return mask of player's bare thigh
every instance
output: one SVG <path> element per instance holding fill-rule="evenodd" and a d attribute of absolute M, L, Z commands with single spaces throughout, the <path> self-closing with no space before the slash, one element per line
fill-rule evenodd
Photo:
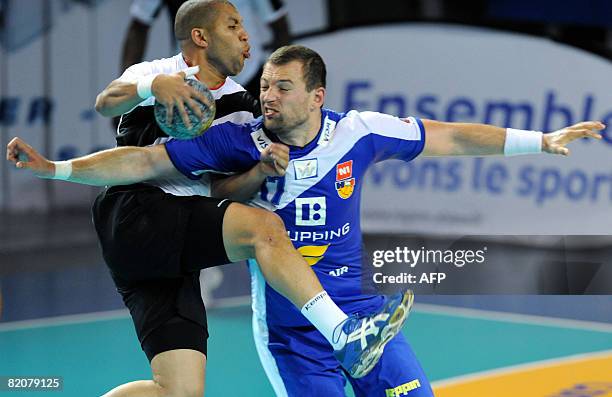
<path fill-rule="evenodd" d="M 204 395 L 205 376 L 206 356 L 201 352 L 189 349 L 177 349 L 163 352 L 156 355 L 151 362 L 151 366 L 154 380 L 163 390 L 167 396 L 196 396 L 200 397 Z"/>

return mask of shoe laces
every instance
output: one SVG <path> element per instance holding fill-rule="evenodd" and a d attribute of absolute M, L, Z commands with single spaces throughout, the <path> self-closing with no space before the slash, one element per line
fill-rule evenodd
<path fill-rule="evenodd" d="M 354 315 L 346 319 L 336 327 L 332 336 L 333 343 L 337 343 L 341 335 L 344 333 L 348 336 L 345 344 L 359 340 L 362 351 L 367 347 L 367 337 L 370 335 L 377 336 L 381 328 L 375 324 L 379 321 L 386 321 L 390 315 L 382 312 L 372 317 L 367 316 L 361 317 Z M 338 335 L 335 333 L 339 330 Z"/>

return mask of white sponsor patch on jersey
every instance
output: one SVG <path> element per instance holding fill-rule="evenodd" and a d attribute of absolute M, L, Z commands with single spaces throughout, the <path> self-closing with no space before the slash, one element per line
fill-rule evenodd
<path fill-rule="evenodd" d="M 304 198 L 295 198 L 296 216 L 296 220 L 295 224 L 298 226 L 321 226 L 326 224 L 326 197 L 308 197 Z"/>
<path fill-rule="evenodd" d="M 330 141 L 337 124 L 336 121 L 332 120 L 327 117 L 326 117 L 323 123 L 323 128 L 319 139 L 317 143 L 318 145 L 322 146 L 326 146 Z"/>
<path fill-rule="evenodd" d="M 316 158 L 314 159 L 295 160 L 293 163 L 295 172 L 295 176 L 296 180 L 306 179 L 309 178 L 316 177 L 318 172 L 318 162 Z"/>
<path fill-rule="evenodd" d="M 266 135 L 263 130 L 264 129 L 260 129 L 255 131 L 250 134 L 252 139 L 256 146 L 259 151 L 260 152 L 261 152 L 267 147 L 272 144 L 272 142 Z"/>

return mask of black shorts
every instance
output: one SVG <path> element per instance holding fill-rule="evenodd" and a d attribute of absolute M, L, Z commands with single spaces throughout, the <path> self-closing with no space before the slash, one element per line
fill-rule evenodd
<path fill-rule="evenodd" d="M 190 349 L 200 351 L 206 355 L 208 333 L 206 313 L 200 290 L 199 272 L 195 272 L 180 278 L 133 281 L 126 281 L 113 274 L 115 285 L 131 315 L 137 335 L 143 350 L 150 361 L 158 354 L 168 350 L 181 349 Z"/>
<path fill-rule="evenodd" d="M 166 193 L 154 186 L 138 184 L 136 185 L 111 187 L 97 197 L 92 210 L 94 223 L 102 249 L 103 257 L 113 273 L 127 280 L 138 280 L 179 277 L 188 272 L 223 264 L 228 262 L 223 242 L 222 229 L 224 214 L 231 201 L 199 196 L 176 196 Z"/>
<path fill-rule="evenodd" d="M 198 196 L 179 197 L 168 194 L 156 187 L 140 184 L 113 187 L 98 195 L 93 207 L 93 219 L 105 259 L 117 288 L 130 312 L 142 347 L 150 360 L 157 354 L 164 351 L 182 348 L 198 350 L 206 354 L 207 323 L 204 304 L 200 294 L 199 269 L 229 263 L 225 252 L 222 233 L 223 218 L 230 201 Z M 191 329 L 192 333 L 183 336 L 182 331 Z"/>
<path fill-rule="evenodd" d="M 199 351 L 207 356 L 207 342 L 208 334 L 207 330 L 198 324 L 182 317 L 177 316 L 172 318 L 152 331 L 144 340 L 141 345 L 149 361 L 151 361 L 158 354 L 166 351 L 178 349 L 189 349 Z"/>

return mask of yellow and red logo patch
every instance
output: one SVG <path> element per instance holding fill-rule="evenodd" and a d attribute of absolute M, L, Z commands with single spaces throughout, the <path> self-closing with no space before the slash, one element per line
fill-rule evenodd
<path fill-rule="evenodd" d="M 337 164 L 336 171 L 336 181 L 335 186 L 339 196 L 343 199 L 348 199 L 353 193 L 355 186 L 355 178 L 352 177 L 353 173 L 352 166 L 353 168 L 353 160 L 349 160 L 342 163 Z"/>

